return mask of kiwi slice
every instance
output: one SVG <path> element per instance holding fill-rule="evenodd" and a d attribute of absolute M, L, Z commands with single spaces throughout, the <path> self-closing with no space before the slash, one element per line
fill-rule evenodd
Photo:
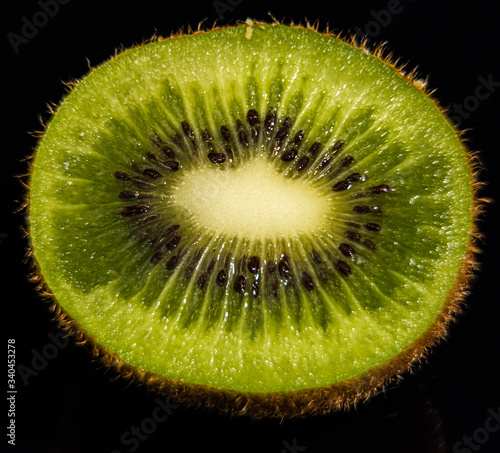
<path fill-rule="evenodd" d="M 475 187 L 472 161 L 459 136 L 422 84 L 380 55 L 309 27 L 250 22 L 246 24 L 153 41 L 118 54 L 76 83 L 50 120 L 35 156 L 30 180 L 29 227 L 33 256 L 42 286 L 52 295 L 62 323 L 75 329 L 121 372 L 182 400 L 239 414 L 287 416 L 347 407 L 378 391 L 414 366 L 444 335 L 453 315 L 458 311 L 474 261 Z"/>

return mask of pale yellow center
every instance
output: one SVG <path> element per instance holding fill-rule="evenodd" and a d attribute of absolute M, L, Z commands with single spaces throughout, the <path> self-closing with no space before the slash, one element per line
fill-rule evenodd
<path fill-rule="evenodd" d="M 265 160 L 258 160 L 237 168 L 228 168 L 223 170 L 217 167 L 185 172 L 173 196 L 173 201 L 179 210 L 185 213 L 200 227 L 216 233 L 223 233 L 238 237 L 247 236 L 257 239 L 284 237 L 290 237 L 303 233 L 312 232 L 324 223 L 329 210 L 329 202 L 326 196 L 318 189 L 311 187 L 311 183 L 300 178 L 288 179 L 278 172 Z"/>

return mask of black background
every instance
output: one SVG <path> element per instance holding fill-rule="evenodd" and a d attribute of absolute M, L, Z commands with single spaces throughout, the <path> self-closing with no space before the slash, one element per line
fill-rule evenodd
<path fill-rule="evenodd" d="M 28 132 L 41 129 L 39 116 L 48 119 L 47 103 L 59 101 L 66 91 L 61 82 L 85 75 L 89 64 L 96 65 L 109 57 L 121 45 L 128 47 L 156 33 L 166 36 L 187 24 L 195 28 L 201 20 L 209 28 L 217 18 L 220 24 L 233 24 L 248 17 L 269 21 L 268 12 L 285 21 L 320 20 L 320 28 L 348 32 L 359 28 L 372 33 L 371 43 L 386 41 L 391 50 L 428 79 L 442 105 L 462 104 L 477 88 L 480 76 L 499 82 L 497 20 L 492 7 L 475 6 L 469 1 L 449 1 L 433 2 L 400 0 L 402 12 L 393 15 L 385 26 L 375 26 L 373 13 L 388 9 L 388 1 L 275 2 L 221 1 L 231 6 L 220 19 L 212 2 L 108 1 L 72 1 L 60 6 L 59 11 L 15 52 L 8 38 L 10 32 L 21 35 L 23 17 L 30 19 L 42 8 L 36 1 L 2 3 L 2 111 L 0 192 L 2 213 L 0 232 L 2 303 L 6 308 L 7 338 L 16 338 L 17 364 L 31 366 L 34 354 L 52 341 L 47 334 L 59 332 L 47 308 L 27 279 L 28 268 L 23 262 L 25 243 L 22 233 L 24 213 L 14 213 L 23 197 L 23 188 L 15 176 L 27 171 L 25 159 L 33 150 L 37 141 Z M 471 288 L 467 309 L 450 331 L 448 339 L 438 347 L 419 371 L 405 377 L 405 381 L 350 412 L 290 421 L 251 421 L 245 418 L 232 419 L 203 410 L 177 407 L 164 423 L 139 444 L 138 452 L 196 451 L 331 452 L 390 452 L 425 451 L 467 452 L 462 437 L 476 435 L 482 442 L 489 409 L 499 412 L 500 402 L 499 277 L 498 204 L 490 205 L 480 225 L 485 237 L 482 247 L 481 268 Z M 87 350 L 70 343 L 25 385 L 17 376 L 17 447 L 10 447 L 2 435 L 0 450 L 27 452 L 132 452 L 133 444 L 121 444 L 121 435 L 154 414 L 156 396 L 128 384 L 93 360 Z M 479 151 L 484 168 L 480 178 L 487 183 L 480 195 L 498 200 L 499 144 L 498 85 L 487 99 L 481 100 L 462 123 L 470 149 Z M 500 429 L 475 448 L 482 452 L 500 452 Z"/>

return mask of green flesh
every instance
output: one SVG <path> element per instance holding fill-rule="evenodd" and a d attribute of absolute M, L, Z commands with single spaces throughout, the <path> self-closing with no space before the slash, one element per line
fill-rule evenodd
<path fill-rule="evenodd" d="M 382 61 L 333 38 L 306 30 L 274 25 L 256 25 L 249 40 L 245 26 L 157 42 L 125 52 L 87 76 L 62 103 L 38 149 L 31 180 L 30 229 L 36 259 L 48 285 L 63 308 L 102 345 L 137 367 L 189 383 L 253 392 L 290 391 L 335 383 L 361 374 L 393 357 L 418 339 L 435 320 L 455 282 L 466 251 L 472 225 L 472 195 L 469 165 L 458 137 L 431 100 Z M 271 106 L 276 108 L 278 121 L 274 135 L 288 116 L 294 121 L 281 149 L 273 152 L 262 123 Z M 163 173 L 147 190 L 113 176 L 118 170 L 137 177 L 131 163 Z M 173 173 L 146 157 L 149 152 L 161 156 L 155 135 L 174 150 L 181 168 Z M 181 241 L 173 251 L 148 245 L 158 232 L 178 224 Z M 250 287 L 255 276 L 234 259 L 260 257 L 259 294 L 254 296 Z M 278 261 L 285 252 L 293 281 L 266 270 L 267 261 Z M 289 163 L 279 159 L 300 129 L 305 137 L 297 146 L 298 157 Z M 258 111 L 262 131 L 254 144 L 246 117 L 249 108 Z M 224 152 L 230 142 L 235 158 L 218 165 L 206 158 L 209 151 Z M 347 190 L 334 192 L 332 186 L 356 171 L 365 177 Z M 338 139 L 346 142 L 324 172 L 317 167 Z M 123 218 L 122 209 L 144 203 L 151 206 L 147 214 Z M 352 195 L 386 183 L 391 190 L 354 199 Z M 121 200 L 117 195 L 127 189 L 150 195 L 139 200 Z M 346 222 L 378 223 L 380 232 L 346 226 Z M 363 214 L 352 212 L 355 205 L 379 206 L 383 212 Z M 180 125 L 187 120 L 195 135 L 198 153 Z M 238 274 L 246 276 L 245 292 L 237 293 L 233 284 Z M 238 118 L 248 136 L 249 147 L 238 142 Z M 340 243 L 350 244 L 356 252 L 353 258 L 344 256 L 338 249 Z M 215 283 L 219 270 L 226 269 L 229 278 L 222 288 Z M 202 289 L 196 284 L 214 259 L 215 264 Z M 130 223 L 151 215 L 160 216 L 151 223 L 132 227 Z M 304 154 L 310 157 L 309 165 L 298 173 L 296 164 Z M 182 254 L 174 270 L 165 268 L 170 257 Z M 348 264 L 352 275 L 344 275 L 337 266 L 338 259 Z M 306 271 L 315 287 L 309 292 L 301 280 Z M 349 229 L 363 236 L 359 243 L 344 236 Z M 165 256 L 156 266 L 149 259 L 160 249 Z M 322 142 L 317 156 L 307 153 L 313 142 Z M 200 138 L 202 129 L 208 129 L 213 140 L 207 143 Z M 347 169 L 338 166 L 347 155 L 355 158 Z M 231 130 L 229 143 L 220 134 L 222 124 Z M 376 251 L 362 244 L 366 238 L 377 244 Z M 321 264 L 311 258 L 313 248 L 321 256 Z M 185 267 L 194 262 L 189 277 Z"/>

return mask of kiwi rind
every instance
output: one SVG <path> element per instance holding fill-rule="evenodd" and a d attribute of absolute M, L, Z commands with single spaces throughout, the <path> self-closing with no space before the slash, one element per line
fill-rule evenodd
<path fill-rule="evenodd" d="M 120 375 L 146 385 L 149 389 L 172 396 L 178 401 L 193 405 L 215 408 L 234 415 L 247 414 L 256 417 L 268 416 L 275 417 L 287 417 L 315 413 L 323 413 L 336 409 L 345 409 L 384 389 L 388 385 L 419 364 L 429 351 L 445 337 L 450 324 L 460 311 L 476 264 L 477 244 L 479 236 L 476 225 L 479 214 L 482 208 L 482 201 L 476 196 L 479 185 L 477 178 L 478 161 L 476 155 L 467 151 L 462 141 L 463 148 L 468 160 L 473 192 L 473 227 L 470 234 L 466 255 L 463 260 L 453 288 L 450 292 L 436 320 L 418 340 L 409 346 L 402 352 L 382 365 L 372 368 L 365 374 L 336 384 L 310 389 L 288 392 L 255 393 L 226 390 L 208 386 L 191 384 L 157 375 L 126 363 L 115 354 L 103 347 L 74 320 L 68 315 L 55 299 L 44 280 L 37 263 L 36 256 L 31 243 L 29 255 L 34 268 L 33 278 L 42 294 L 49 299 L 55 316 L 61 327 L 77 337 L 79 342 L 91 346 L 93 354 L 101 358 L 106 365 L 116 368 Z M 404 78 L 429 96 L 425 84 L 418 79 L 415 70 L 406 75 L 386 54 L 381 46 L 370 52 L 391 66 Z M 358 45 L 352 37 L 349 43 L 367 52 L 366 41 Z M 308 24 L 304 27 L 291 24 L 291 26 L 318 32 L 318 28 Z M 339 39 L 344 39 L 327 31 L 327 35 Z M 444 113 L 443 109 L 431 98 L 439 110 Z M 178 34 L 168 39 L 174 39 L 184 35 Z M 29 192 L 26 201 L 26 206 L 29 206 Z M 209 32 L 221 29 L 215 27 Z M 455 133 L 461 134 L 455 127 Z M 204 32 L 199 30 L 193 34 Z"/>

